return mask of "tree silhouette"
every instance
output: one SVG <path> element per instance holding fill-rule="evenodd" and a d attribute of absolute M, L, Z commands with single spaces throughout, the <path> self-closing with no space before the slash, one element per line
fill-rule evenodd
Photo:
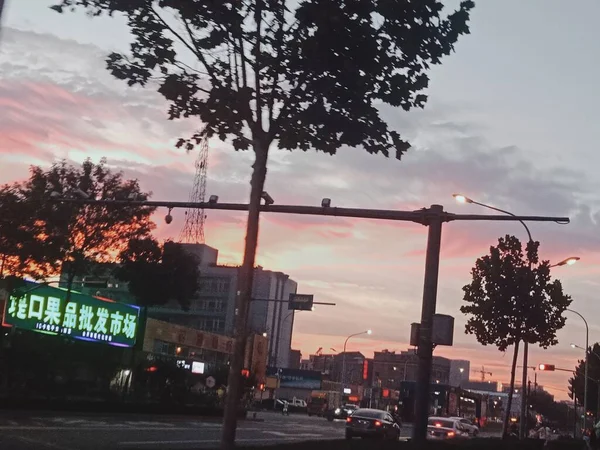
<path fill-rule="evenodd" d="M 600 344 L 595 343 L 590 349 L 588 364 L 588 386 L 587 405 L 591 412 L 595 412 L 597 418 L 600 411 Z M 584 401 L 585 359 L 581 359 L 574 370 L 574 376 L 569 379 L 569 384 L 570 396 L 572 399 L 576 396 L 578 404 L 583 405 Z"/>
<path fill-rule="evenodd" d="M 538 254 L 539 242 L 528 242 L 525 253 L 518 238 L 509 235 L 499 239 L 497 246 L 491 246 L 489 255 L 480 257 L 471 271 L 472 279 L 471 283 L 463 287 L 464 299 L 468 304 L 461 307 L 461 311 L 468 316 L 465 330 L 467 334 L 474 334 L 479 342 L 484 345 L 495 345 L 502 353 L 510 346 L 514 346 L 509 395 L 504 423 L 503 436 L 506 436 L 509 414 L 511 407 L 519 345 L 523 341 L 545 348 L 557 344 L 556 332 L 565 325 L 564 312 L 571 302 L 570 296 L 564 294 L 560 280 L 551 281 L 549 261 L 540 262 Z"/>
<path fill-rule="evenodd" d="M 182 245 L 168 241 L 162 246 L 155 240 L 151 238 L 131 240 L 125 250 L 120 253 L 119 258 L 120 262 L 115 271 L 117 278 L 128 283 L 129 292 L 137 299 L 137 304 L 146 306 L 163 305 L 172 300 L 176 301 L 185 309 L 189 308 L 190 301 L 199 289 L 199 278 L 198 261 L 196 256 L 186 251 Z"/>
<path fill-rule="evenodd" d="M 67 196 L 78 190 L 92 198 L 105 199 L 124 199 L 149 195 L 140 191 L 138 180 L 125 180 L 121 173 L 113 173 L 106 165 L 105 159 L 96 165 L 88 159 L 79 166 L 70 165 L 63 161 L 55 164 L 46 170 L 39 167 L 32 167 L 30 178 L 19 185 L 19 195 L 27 209 L 33 216 L 31 232 L 38 245 L 32 245 L 31 257 L 41 266 L 48 265 L 56 272 L 62 267 L 69 291 L 76 276 L 85 274 L 95 263 L 113 262 L 116 256 L 127 244 L 130 239 L 147 236 L 156 225 L 150 220 L 155 208 L 141 207 L 123 208 L 119 206 L 106 206 L 51 202 L 52 192 Z M 41 248 L 41 253 L 35 253 Z"/>
<path fill-rule="evenodd" d="M 0 279 L 7 275 L 18 276 L 28 275 L 28 269 L 40 259 L 36 256 L 40 254 L 41 247 L 33 231 L 35 221 L 34 214 L 19 191 L 19 185 L 5 185 L 0 188 Z M 41 270 L 48 266 L 39 266 L 32 270 L 32 274 L 42 277 L 46 274 Z M 51 249 L 47 249 L 46 254 L 50 253 Z"/>
<path fill-rule="evenodd" d="M 232 446 L 235 438 L 235 409 L 246 337 L 246 328 L 259 226 L 260 203 L 266 177 L 269 150 L 274 145 L 283 150 L 311 149 L 333 154 L 343 146 L 361 146 L 370 153 L 394 154 L 399 160 L 410 145 L 381 118 L 379 106 L 388 105 L 406 110 L 424 105 L 428 97 L 422 92 L 428 87 L 427 71 L 452 51 L 460 35 L 468 33 L 469 12 L 475 6 L 471 0 L 462 1 L 458 9 L 446 16 L 443 11 L 443 3 L 437 0 L 299 0 L 171 0 L 151 1 L 129 0 L 61 0 L 52 8 L 59 12 L 84 8 L 90 15 L 115 14 L 125 16 L 133 38 L 129 55 L 111 53 L 106 64 L 114 76 L 132 85 L 153 86 L 170 103 L 169 118 L 196 117 L 202 125 L 192 137 L 179 139 L 178 146 L 190 150 L 201 141 L 212 136 L 231 141 L 236 150 L 253 149 L 254 156 L 244 257 L 240 275 L 235 351 L 231 366 L 231 386 L 224 426 L 225 446 Z"/>

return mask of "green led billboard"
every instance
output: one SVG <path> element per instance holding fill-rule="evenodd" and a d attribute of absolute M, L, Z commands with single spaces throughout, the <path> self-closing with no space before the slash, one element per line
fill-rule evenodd
<path fill-rule="evenodd" d="M 83 294 L 72 291 L 69 303 L 65 306 L 67 290 L 27 282 L 27 287 L 15 292 L 11 295 L 6 303 L 3 325 L 16 327 L 50 334 L 71 336 L 78 339 L 105 343 L 113 345 L 130 347 L 135 344 L 139 323 L 139 307 Z"/>

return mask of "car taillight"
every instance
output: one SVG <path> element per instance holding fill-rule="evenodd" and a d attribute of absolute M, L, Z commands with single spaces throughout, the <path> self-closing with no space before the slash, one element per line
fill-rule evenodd
<path fill-rule="evenodd" d="M 455 436 L 455 432 L 451 431 L 447 433 L 448 438 L 449 437 L 453 437 Z"/>
<path fill-rule="evenodd" d="M 440 423 L 435 423 L 435 427 L 442 427 L 442 424 Z"/>
<path fill-rule="evenodd" d="M 349 416 L 346 420 L 347 424 L 348 423 L 352 422 L 352 418 L 350 417 Z"/>
<path fill-rule="evenodd" d="M 375 427 L 379 427 L 383 424 L 379 421 L 375 421 L 374 424 Z"/>

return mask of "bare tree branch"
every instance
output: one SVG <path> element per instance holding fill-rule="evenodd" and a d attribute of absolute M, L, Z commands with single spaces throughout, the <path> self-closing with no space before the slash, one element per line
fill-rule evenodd
<path fill-rule="evenodd" d="M 214 72 L 211 67 L 207 62 L 204 56 L 200 50 L 193 46 L 189 43 L 176 31 L 168 24 L 152 6 L 149 7 L 152 12 L 154 17 L 167 29 L 183 44 L 195 55 L 204 66 L 211 79 L 212 85 L 218 85 L 218 79 L 215 77 Z M 182 19 L 187 29 L 187 24 L 183 18 Z"/>

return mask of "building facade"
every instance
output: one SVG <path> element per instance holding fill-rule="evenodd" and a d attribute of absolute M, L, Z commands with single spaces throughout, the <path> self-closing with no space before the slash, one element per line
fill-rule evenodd
<path fill-rule="evenodd" d="M 349 385 L 358 385 L 369 384 L 369 380 L 364 378 L 366 358 L 361 352 L 344 352 L 334 355 L 334 362 L 330 376 L 330 380 L 342 383 L 347 387 Z"/>
<path fill-rule="evenodd" d="M 450 368 L 449 385 L 456 387 L 461 387 L 465 383 L 469 381 L 470 365 L 470 361 L 464 360 L 450 360 Z"/>
<path fill-rule="evenodd" d="M 326 379 L 334 379 L 332 377 L 336 363 L 335 354 L 315 354 L 313 355 L 309 355 L 309 361 L 311 370 L 320 371 L 324 375 Z"/>
<path fill-rule="evenodd" d="M 148 318 L 146 324 L 142 350 L 159 358 L 170 359 L 186 363 L 191 366 L 193 362 L 203 363 L 206 369 L 228 365 L 233 351 L 234 339 L 227 336 L 202 331 L 176 324 Z M 254 334 L 249 337 L 246 348 L 244 366 L 260 382 L 264 382 L 266 377 L 267 355 L 267 339 L 261 335 Z"/>
<path fill-rule="evenodd" d="M 233 336 L 234 328 L 235 306 L 240 266 L 218 265 L 218 250 L 205 244 L 180 244 L 189 252 L 196 256 L 199 264 L 200 284 L 199 290 L 190 301 L 189 309 L 183 310 L 177 302 L 171 301 L 161 306 L 147 307 L 148 317 L 202 331 L 227 336 Z M 294 319 L 294 311 L 287 310 L 289 295 L 297 292 L 297 283 L 284 273 L 266 270 L 259 266 L 254 270 L 253 299 L 249 312 L 249 330 L 257 334 L 266 334 L 268 341 L 268 357 L 270 366 L 288 367 L 289 363 Z M 90 295 L 98 295 L 124 303 L 135 304 L 136 300 L 130 294 L 126 283 L 119 281 L 112 274 L 115 264 L 98 265 L 91 274 L 73 279 L 72 289 Z M 61 286 L 66 287 L 66 270 L 61 275 Z M 278 302 L 264 300 L 284 300 Z"/>
<path fill-rule="evenodd" d="M 380 384 L 382 388 L 399 389 L 401 381 L 416 381 L 417 377 L 418 357 L 412 350 L 396 353 L 395 351 L 383 350 L 380 352 L 375 352 L 373 360 L 373 374 L 374 380 L 373 384 Z M 449 384 L 450 370 L 451 360 L 440 356 L 433 356 L 432 367 L 431 382 L 438 384 Z"/>
<path fill-rule="evenodd" d="M 288 368 L 297 370 L 301 369 L 302 355 L 301 351 L 292 349 L 290 352 L 289 363 Z"/>

